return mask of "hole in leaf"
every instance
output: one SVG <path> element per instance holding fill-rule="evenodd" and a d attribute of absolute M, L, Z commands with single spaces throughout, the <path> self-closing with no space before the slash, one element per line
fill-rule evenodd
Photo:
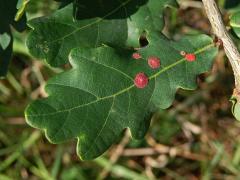
<path fill-rule="evenodd" d="M 147 36 L 147 33 L 144 31 L 140 37 L 139 40 L 140 47 L 145 47 L 149 44 L 148 40 L 146 36 Z"/>

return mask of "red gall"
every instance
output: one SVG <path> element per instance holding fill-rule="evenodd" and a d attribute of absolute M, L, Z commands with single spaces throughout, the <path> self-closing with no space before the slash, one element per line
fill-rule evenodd
<path fill-rule="evenodd" d="M 194 54 L 188 53 L 190 54 L 186 54 L 185 57 L 185 59 L 190 62 L 192 62 L 196 60 L 196 55 Z"/>
<path fill-rule="evenodd" d="M 142 73 L 139 73 L 135 76 L 134 83 L 137 88 L 141 88 L 141 89 L 147 86 L 148 82 L 148 78 L 145 74 L 141 72 Z"/>
<path fill-rule="evenodd" d="M 133 53 L 132 56 L 132 58 L 137 60 L 142 58 L 141 54 L 136 52 L 137 53 Z"/>
<path fill-rule="evenodd" d="M 161 63 L 160 65 L 160 59 L 157 57 L 151 56 L 153 57 L 149 57 L 148 60 L 148 64 L 152 69 L 156 69 L 160 67 Z"/>

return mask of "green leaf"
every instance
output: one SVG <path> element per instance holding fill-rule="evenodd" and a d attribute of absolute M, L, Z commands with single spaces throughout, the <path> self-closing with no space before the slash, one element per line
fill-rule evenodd
<path fill-rule="evenodd" d="M 10 25 L 12 25 L 16 30 L 20 31 L 24 30 L 26 18 L 24 16 L 19 22 L 15 22 L 14 19 L 17 12 L 17 8 L 16 8 L 18 0 L 10 0 L 8 1 L 0 1 L 0 43 L 1 41 L 0 50 L 0 77 L 3 76 L 5 76 L 8 68 L 9 62 L 11 58 L 12 52 L 12 48 L 13 40 L 11 32 Z"/>
<path fill-rule="evenodd" d="M 101 1 L 91 0 L 87 1 L 81 0 L 75 0 L 74 3 L 74 14 L 76 19 L 86 19 L 98 17 L 108 19 L 121 19 L 128 18 L 133 14 L 143 5 L 147 3 L 147 0 L 131 0 L 111 1 Z"/>
<path fill-rule="evenodd" d="M 236 120 L 240 121 L 240 103 L 238 102 L 236 97 L 234 95 L 230 100 L 232 103 L 232 113 L 236 119 Z"/>
<path fill-rule="evenodd" d="M 235 13 L 231 16 L 230 20 L 230 24 L 237 36 L 240 37 L 240 11 L 239 11 Z"/>
<path fill-rule="evenodd" d="M 165 7 L 170 4 L 173 4 L 173 0 L 148 0 L 150 1 L 142 0 L 132 0 L 110 1 L 102 1 L 106 6 L 106 10 L 100 7 L 99 1 L 93 0 L 89 1 L 79 1 L 78 7 L 85 7 L 85 9 L 83 13 L 78 13 L 77 17 L 82 20 L 75 20 L 72 15 L 73 11 L 73 5 L 71 4 L 60 10 L 48 17 L 43 17 L 35 19 L 29 22 L 29 26 L 34 30 L 30 34 L 27 43 L 28 48 L 33 55 L 40 59 L 45 59 L 51 66 L 59 66 L 68 62 L 68 55 L 73 48 L 80 47 L 86 47 L 93 48 L 101 46 L 104 44 L 114 47 L 126 47 L 128 48 L 139 47 L 139 38 L 144 32 L 153 30 L 160 31 L 164 26 L 162 13 Z M 118 3 L 122 1 L 122 5 Z M 91 4 L 90 2 L 96 2 Z"/>
<path fill-rule="evenodd" d="M 225 0 L 224 8 L 232 10 L 230 9 L 235 8 L 238 6 L 239 6 L 240 2 L 235 0 L 227 0 L 226 2 Z"/>
<path fill-rule="evenodd" d="M 233 12 L 232 16 L 230 18 L 230 24 L 232 28 L 236 35 L 240 38 L 240 14 L 239 7 L 236 7 Z M 235 93 L 234 91 L 233 95 L 230 100 L 232 103 L 232 113 L 234 116 L 236 120 L 240 121 L 240 103 L 239 98 L 236 97 L 239 96 L 235 94 Z M 240 46 L 238 45 L 240 45 L 238 41 L 236 41 L 236 45 L 237 43 L 239 49 Z"/>
<path fill-rule="evenodd" d="M 4 50 L 10 45 L 11 39 L 10 35 L 6 33 L 2 34 L 0 34 L 0 44 L 3 50 Z"/>
<path fill-rule="evenodd" d="M 59 74 L 48 81 L 46 88 L 49 97 L 44 99 L 38 100 L 29 105 L 26 111 L 26 118 L 28 123 L 33 127 L 45 130 L 47 138 L 53 143 L 60 143 L 74 138 L 78 139 L 77 152 L 81 159 L 91 159 L 100 155 L 108 149 L 121 135 L 125 128 L 129 128 L 133 138 L 139 139 L 143 138 L 149 126 L 151 116 L 154 111 L 159 108 L 166 108 L 170 106 L 178 88 L 191 89 L 196 89 L 196 75 L 204 72 L 211 68 L 213 60 L 217 52 L 210 37 L 203 35 L 186 37 L 177 42 L 171 41 L 159 33 L 152 32 L 148 34 L 149 45 L 137 51 L 142 55 L 143 60 L 136 60 L 132 59 L 132 55 L 133 51 L 109 47 L 89 48 L 77 48 L 72 50 L 70 56 L 70 62 L 73 68 L 69 71 Z M 136 88 L 134 84 L 134 78 L 138 72 L 144 72 L 149 78 L 149 84 L 143 89 Z M 161 60 L 161 67 L 156 70 L 152 70 L 148 65 L 147 60 L 149 56 L 158 56 Z M 193 62 L 188 62 L 179 53 L 183 50 L 187 52 L 196 54 L 197 60 Z"/>
<path fill-rule="evenodd" d="M 76 0 L 54 0 L 61 3 L 60 4 L 59 9 L 64 7 L 73 2 L 74 1 Z M 74 15 L 74 12 L 73 13 Z"/>

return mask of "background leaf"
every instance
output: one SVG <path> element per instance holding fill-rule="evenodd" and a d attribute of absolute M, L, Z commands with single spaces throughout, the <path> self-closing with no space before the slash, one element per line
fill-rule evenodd
<path fill-rule="evenodd" d="M 83 13 L 78 15 L 80 20 L 74 20 L 72 15 L 73 9 L 73 5 L 71 4 L 60 10 L 48 17 L 44 17 L 32 20 L 28 23 L 33 29 L 32 33 L 29 36 L 27 43 L 29 49 L 32 54 L 38 58 L 46 60 L 51 66 L 59 66 L 68 62 L 67 59 L 68 55 L 73 48 L 80 47 L 98 47 L 104 44 L 114 47 L 126 47 L 128 48 L 139 47 L 139 37 L 147 31 L 153 30 L 160 31 L 163 27 L 163 18 L 162 14 L 165 7 L 175 2 L 171 0 L 164 0 L 160 1 L 156 0 L 149 0 L 146 4 L 145 0 L 137 1 L 139 0 L 129 1 L 124 0 L 124 4 L 117 7 L 115 3 L 108 3 L 108 8 L 109 12 L 103 11 L 93 11 L 98 8 L 97 3 L 91 3 L 96 4 L 93 8 L 91 12 L 96 14 L 87 14 Z M 89 6 L 89 4 L 85 2 L 84 6 Z M 88 17 L 92 17 L 89 19 L 84 19 Z"/>
<path fill-rule="evenodd" d="M 227 9 L 237 7 L 240 3 L 238 0 L 228 0 L 226 1 L 225 2 L 224 7 Z"/>
<path fill-rule="evenodd" d="M 239 38 L 240 38 L 240 8 L 238 8 L 240 7 L 236 8 L 234 13 L 233 14 L 230 19 L 230 24 L 233 30 L 237 36 Z M 234 93 L 231 99 L 232 103 L 232 112 L 235 118 L 239 121 L 240 119 L 240 104 L 239 99 Z M 239 49 L 240 45 L 239 47 L 240 43 L 239 45 L 239 39 L 237 39 L 236 41 Z"/>
<path fill-rule="evenodd" d="M 4 43 L 9 45 L 5 48 L 4 49 L 1 45 L 0 48 L 0 77 L 6 75 L 10 59 L 11 59 L 12 51 L 12 47 L 13 41 L 11 32 L 10 27 L 11 24 L 15 29 L 19 31 L 23 31 L 25 28 L 26 17 L 23 17 L 19 22 L 15 22 L 14 19 L 17 12 L 17 1 L 19 0 L 13 0 L 9 1 L 0 1 L 0 35 L 1 41 L 5 41 L 3 38 L 3 34 L 7 34 L 9 37 L 7 40 L 8 41 L 10 37 L 10 41 L 11 42 L 6 42 Z"/>
<path fill-rule="evenodd" d="M 240 37 L 240 11 L 236 12 L 231 16 L 230 24 L 237 36 Z"/>

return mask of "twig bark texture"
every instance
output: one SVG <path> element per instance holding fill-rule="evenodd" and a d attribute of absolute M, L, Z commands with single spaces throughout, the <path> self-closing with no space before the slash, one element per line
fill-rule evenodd
<path fill-rule="evenodd" d="M 236 94 L 238 97 L 239 102 L 240 100 L 240 54 L 236 46 L 230 36 L 223 22 L 223 20 L 219 9 L 215 1 L 216 0 L 202 0 L 206 13 L 211 24 L 214 32 L 217 37 L 223 42 L 224 49 L 227 56 L 232 66 L 233 72 L 234 72 L 235 80 L 236 92 L 239 92 Z"/>

